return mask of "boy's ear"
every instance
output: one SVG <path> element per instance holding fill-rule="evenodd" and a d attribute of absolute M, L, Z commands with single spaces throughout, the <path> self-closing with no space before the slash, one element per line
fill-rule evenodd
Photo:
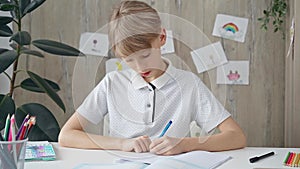
<path fill-rule="evenodd" d="M 163 46 L 166 42 L 166 30 L 163 28 L 162 28 L 160 36 L 160 46 Z"/>

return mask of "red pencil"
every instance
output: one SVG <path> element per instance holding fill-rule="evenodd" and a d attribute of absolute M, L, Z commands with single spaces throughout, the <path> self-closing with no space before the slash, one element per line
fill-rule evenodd
<path fill-rule="evenodd" d="M 287 166 L 288 166 L 292 156 L 293 152 L 290 152 L 287 160 L 285 164 Z"/>
<path fill-rule="evenodd" d="M 22 123 L 18 131 L 16 136 L 16 140 L 23 140 L 21 139 L 20 139 L 20 135 L 23 129 L 24 124 L 28 121 L 30 116 L 28 115 L 30 114 L 27 114 Z"/>
<path fill-rule="evenodd" d="M 287 166 L 291 166 L 292 164 L 292 162 L 295 156 L 295 153 L 291 153 L 290 157 L 288 161 Z"/>
<path fill-rule="evenodd" d="M 32 117 L 30 117 L 29 121 L 29 125 L 28 125 L 26 133 L 24 137 L 25 138 L 27 138 L 29 134 L 29 133 L 31 130 L 33 126 L 34 124 L 35 126 L 36 121 L 36 117 L 34 116 Z"/>
<path fill-rule="evenodd" d="M 19 138 L 19 140 L 23 140 L 25 135 L 26 129 L 27 131 L 28 122 L 25 122 L 25 123 L 22 128 Z"/>

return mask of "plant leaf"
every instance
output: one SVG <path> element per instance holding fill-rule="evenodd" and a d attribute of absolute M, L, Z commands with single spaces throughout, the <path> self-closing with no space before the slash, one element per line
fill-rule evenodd
<path fill-rule="evenodd" d="M 10 96 L 6 95 L 4 95 L 0 94 L 0 132 L 5 126 L 5 122 L 8 114 L 13 114 L 15 111 L 15 104 L 13 100 Z"/>
<path fill-rule="evenodd" d="M 13 33 L 13 32 L 9 26 L 5 25 L 0 25 L 0 36 L 5 37 L 10 37 Z"/>
<path fill-rule="evenodd" d="M 8 51 L 8 49 L 2 48 L 0 48 L 0 54 L 4 53 L 4 52 Z"/>
<path fill-rule="evenodd" d="M 44 90 L 44 92 L 58 105 L 65 113 L 65 108 L 64 104 L 60 98 L 51 86 L 42 78 L 38 75 L 30 71 L 27 71 L 28 74 L 32 80 L 40 89 Z"/>
<path fill-rule="evenodd" d="M 13 21 L 13 18 L 12 17 L 8 17 L 0 16 L 0 25 L 5 25 Z"/>
<path fill-rule="evenodd" d="M 29 103 L 23 105 L 19 107 L 18 108 L 15 115 L 17 124 L 19 126 L 21 125 L 24 118 L 28 113 L 31 116 L 35 116 L 36 118 L 36 123 L 33 127 L 29 135 L 29 140 L 36 141 L 44 140 L 51 141 L 58 141 L 58 136 L 60 129 L 60 128 L 57 121 L 51 112 L 44 106 L 40 104 L 36 103 Z"/>
<path fill-rule="evenodd" d="M 8 0 L 0 0 L 0 4 L 6 3 L 10 3 L 9 2 Z"/>
<path fill-rule="evenodd" d="M 20 83 L 22 84 L 20 84 L 23 89 L 28 90 L 34 92 L 45 93 L 45 91 L 35 84 L 32 80 L 33 79 L 28 78 L 26 79 L 25 80 Z M 59 85 L 54 82 L 47 79 L 44 79 L 53 89 L 56 92 L 58 92 L 60 89 Z"/>
<path fill-rule="evenodd" d="M 36 40 L 32 41 L 32 44 L 42 50 L 49 53 L 57 55 L 70 56 L 82 56 L 83 54 L 78 50 L 70 46 L 69 45 L 54 41 L 50 40 L 46 40 L 40 39 L 42 40 Z"/>
<path fill-rule="evenodd" d="M 45 2 L 47 0 L 32 0 L 32 2 L 26 6 L 26 7 L 23 12 L 23 16 L 24 15 L 27 13 L 29 13 L 37 8 Z"/>
<path fill-rule="evenodd" d="M 23 46 L 21 48 L 21 54 L 25 54 L 37 56 L 43 58 L 44 58 L 44 56 L 41 52 L 33 50 L 30 49 Z M 10 46 L 15 50 L 17 50 L 18 45 L 15 43 L 11 43 Z"/>
<path fill-rule="evenodd" d="M 13 40 L 14 41 L 20 45 L 21 46 L 26 45 L 30 45 L 31 41 L 31 37 L 29 33 L 26 31 L 22 31 L 15 33 L 10 39 L 9 41 Z"/>
<path fill-rule="evenodd" d="M 15 50 L 17 50 L 17 49 L 19 45 L 15 43 L 11 43 L 10 46 L 11 47 Z M 27 48 L 23 46 L 22 45 L 21 50 L 28 50 L 28 48 Z"/>
<path fill-rule="evenodd" d="M 26 13 L 24 13 L 25 8 L 30 4 L 31 0 L 21 0 L 20 2 L 19 0 L 20 6 L 19 4 L 20 8 L 21 17 L 25 16 Z"/>
<path fill-rule="evenodd" d="M 33 50 L 25 49 L 20 52 L 23 54 L 25 54 L 37 56 L 43 58 L 44 58 L 44 56 L 41 52 Z"/>
<path fill-rule="evenodd" d="M 4 3 L 0 4 L 0 10 L 3 11 L 13 11 L 16 7 L 14 4 L 10 3 Z"/>
<path fill-rule="evenodd" d="M 0 74 L 6 70 L 17 58 L 18 56 L 17 52 L 13 51 L 15 50 L 10 50 L 8 51 L 7 51 L 1 54 L 0 57 Z"/>

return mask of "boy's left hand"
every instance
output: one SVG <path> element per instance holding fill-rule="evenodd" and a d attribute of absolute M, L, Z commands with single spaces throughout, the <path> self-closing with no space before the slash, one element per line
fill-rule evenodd
<path fill-rule="evenodd" d="M 180 143 L 182 140 L 182 138 L 172 138 L 174 137 L 163 136 L 163 137 L 153 140 L 149 147 L 150 148 L 150 152 L 160 155 L 174 155 L 179 154 L 183 152 L 184 152 L 182 145 Z"/>

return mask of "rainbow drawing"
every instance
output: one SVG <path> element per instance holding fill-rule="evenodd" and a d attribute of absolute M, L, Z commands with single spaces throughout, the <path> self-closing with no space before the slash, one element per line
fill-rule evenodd
<path fill-rule="evenodd" d="M 227 31 L 229 31 L 235 34 L 235 33 L 239 31 L 239 28 L 237 27 L 238 26 L 231 22 L 226 24 L 225 24 L 222 28 L 226 30 Z"/>

